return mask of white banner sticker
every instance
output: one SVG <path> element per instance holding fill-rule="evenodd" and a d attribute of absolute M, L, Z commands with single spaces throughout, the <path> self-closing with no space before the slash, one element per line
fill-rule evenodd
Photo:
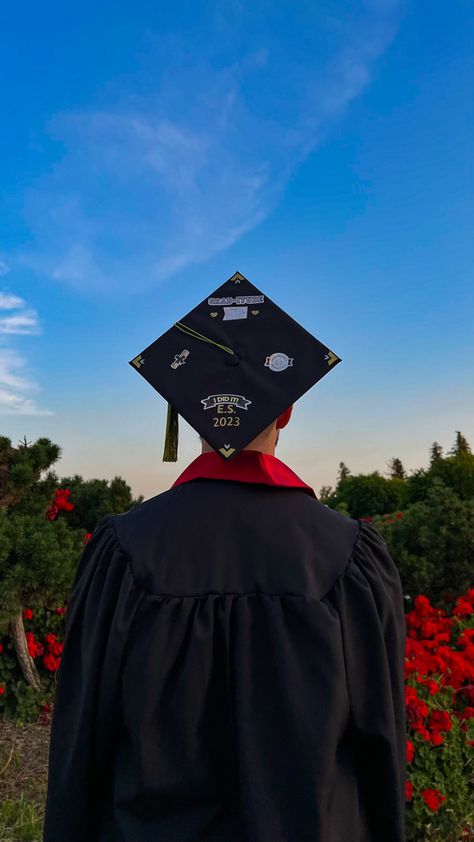
<path fill-rule="evenodd" d="M 224 306 L 224 315 L 223 320 L 228 320 L 243 319 L 247 318 L 248 310 L 248 306 Z"/>

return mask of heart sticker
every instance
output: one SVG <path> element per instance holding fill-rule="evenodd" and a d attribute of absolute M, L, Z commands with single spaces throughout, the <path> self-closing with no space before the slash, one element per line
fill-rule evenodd
<path fill-rule="evenodd" d="M 218 312 L 214 311 L 215 312 L 210 312 L 210 316 L 214 318 L 217 316 L 218 316 Z"/>
<path fill-rule="evenodd" d="M 259 314 L 260 311 L 258 310 L 251 310 L 252 315 L 256 315 Z"/>

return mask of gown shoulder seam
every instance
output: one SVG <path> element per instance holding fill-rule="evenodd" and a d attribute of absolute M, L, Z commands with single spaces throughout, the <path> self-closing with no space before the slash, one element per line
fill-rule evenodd
<path fill-rule="evenodd" d="M 135 576 L 133 569 L 131 557 L 127 551 L 123 547 L 117 532 L 115 520 L 117 515 L 111 514 L 106 517 L 109 521 L 115 542 L 120 553 L 123 557 L 130 574 L 134 589 L 139 590 L 145 590 L 138 582 Z"/>
<path fill-rule="evenodd" d="M 321 601 L 325 600 L 333 590 L 339 582 L 342 579 L 346 576 L 352 565 L 356 556 L 356 553 L 363 528 L 363 524 L 361 520 L 357 519 L 358 526 L 354 541 L 346 563 L 343 569 L 326 592 L 320 597 Z"/>

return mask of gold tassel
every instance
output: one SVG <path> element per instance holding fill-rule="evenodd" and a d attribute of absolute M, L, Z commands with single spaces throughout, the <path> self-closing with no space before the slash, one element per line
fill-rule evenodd
<path fill-rule="evenodd" d="M 164 449 L 162 461 L 176 462 L 178 457 L 178 413 L 172 405 L 168 403 Z"/>

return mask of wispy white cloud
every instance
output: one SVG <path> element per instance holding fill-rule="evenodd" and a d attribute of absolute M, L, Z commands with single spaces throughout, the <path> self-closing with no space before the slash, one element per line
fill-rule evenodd
<path fill-rule="evenodd" d="M 34 396 L 40 387 L 29 376 L 26 359 L 14 349 L 5 344 L 14 335 L 37 334 L 41 332 L 36 312 L 32 309 L 27 307 L 23 299 L 10 293 L 0 292 L 0 309 L 19 309 L 18 313 L 0 318 L 0 414 L 29 415 L 49 415 L 53 414 L 50 410 L 39 407 L 36 402 Z"/>
<path fill-rule="evenodd" d="M 37 245 L 21 261 L 56 280 L 86 290 L 118 288 L 140 291 L 228 246 L 267 217 L 275 207 L 300 163 L 317 148 L 331 125 L 369 84 L 375 63 L 396 32 L 398 5 L 394 0 L 367 0 L 358 4 L 326 3 L 323 12 L 314 4 L 281 3 L 277 13 L 268 14 L 266 0 L 257 0 L 252 4 L 214 4 L 210 18 L 187 29 L 187 38 L 168 36 L 153 44 L 147 68 L 147 85 L 141 77 L 122 87 L 109 107 L 55 115 L 48 129 L 63 144 L 66 154 L 30 192 L 26 210 Z"/>
<path fill-rule="evenodd" d="M 2 292 L 0 292 L 0 309 L 5 309 L 7 310 L 14 309 L 25 306 L 25 303 L 23 299 L 13 294 Z"/>
<path fill-rule="evenodd" d="M 4 317 L 0 317 L 0 334 L 36 334 L 40 333 L 40 330 L 37 318 L 37 313 L 33 310 L 25 310 L 24 312 Z"/>
<path fill-rule="evenodd" d="M 10 267 L 9 266 L 5 261 L 0 259 L 0 277 L 5 275 L 10 271 Z"/>

